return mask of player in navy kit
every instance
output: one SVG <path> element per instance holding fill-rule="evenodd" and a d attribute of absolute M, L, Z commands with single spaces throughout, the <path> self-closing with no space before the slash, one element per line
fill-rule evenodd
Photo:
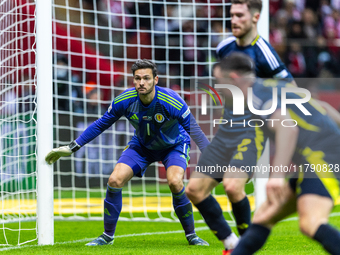
<path fill-rule="evenodd" d="M 244 116 L 236 116 L 232 113 L 232 101 L 225 101 L 223 119 L 229 120 L 229 125 L 220 125 L 217 134 L 202 155 L 196 169 L 205 169 L 211 166 L 225 166 L 237 168 L 237 173 L 230 172 L 222 173 L 196 172 L 192 174 L 186 189 L 187 195 L 203 216 L 207 224 L 219 240 L 223 242 L 226 250 L 223 254 L 229 254 L 236 245 L 238 241 L 225 221 L 220 206 L 211 194 L 211 190 L 223 180 L 223 185 L 232 207 L 239 234 L 243 236 L 251 222 L 251 212 L 249 202 L 244 190 L 246 183 L 253 174 L 249 172 L 239 172 L 240 167 L 246 167 L 255 166 L 263 151 L 266 138 L 261 128 L 239 125 L 230 126 L 230 122 L 247 122 L 252 115 L 246 107 Z M 222 59 L 236 52 L 242 52 L 253 59 L 255 73 L 257 77 L 283 79 L 296 86 L 292 76 L 280 59 L 271 45 L 258 34 L 257 25 L 262 7 L 262 0 L 231 0 L 232 5 L 230 10 L 231 20 L 232 36 L 222 41 L 217 47 L 216 51 L 218 58 Z M 319 102 L 331 116 L 340 126 L 340 118 L 338 112 L 325 102 Z M 219 65 L 215 65 L 214 75 L 218 83 L 223 83 L 218 81 Z"/>
<path fill-rule="evenodd" d="M 128 89 L 115 98 L 108 110 L 102 117 L 93 123 L 74 141 L 70 144 L 53 150 L 46 156 L 46 160 L 50 165 L 63 156 L 68 156 L 95 138 L 117 121 L 120 117 L 125 116 L 135 128 L 135 134 L 121 155 L 108 181 L 106 196 L 104 203 L 104 233 L 96 239 L 86 245 L 89 246 L 113 244 L 115 229 L 122 206 L 122 188 L 134 175 L 142 177 L 146 169 L 152 162 L 162 161 L 167 171 L 167 178 L 170 189 L 173 195 L 173 206 L 185 232 L 189 245 L 210 245 L 197 236 L 194 229 L 194 222 L 191 203 L 186 196 L 183 181 L 183 177 L 189 159 L 190 141 L 190 135 L 202 151 L 210 143 L 196 122 L 184 100 L 173 90 L 156 86 L 158 79 L 156 65 L 147 60 L 139 60 L 131 68 L 134 78 L 134 88 Z"/>
<path fill-rule="evenodd" d="M 292 76 L 280 59 L 278 55 L 272 46 L 258 34 L 257 25 L 262 7 L 262 0 L 231 0 L 232 5 L 230 10 L 231 20 L 231 27 L 233 35 L 224 40 L 217 45 L 216 54 L 220 60 L 234 52 L 241 52 L 247 54 L 254 60 L 256 76 L 262 78 L 269 78 L 286 79 L 290 81 L 294 80 Z"/>
<path fill-rule="evenodd" d="M 249 201 L 244 190 L 247 182 L 252 175 L 251 172 L 243 172 L 237 171 L 237 173 L 218 173 L 211 174 L 207 172 L 194 172 L 191 176 L 186 191 L 188 196 L 193 203 L 199 210 L 207 224 L 219 240 L 223 242 L 226 250 L 225 255 L 236 246 L 238 239 L 226 222 L 223 216 L 221 208 L 211 194 L 211 190 L 223 180 L 223 185 L 230 201 L 237 226 L 238 231 L 240 235 L 244 234 L 251 222 L 251 211 Z M 223 58 L 236 51 L 241 51 L 253 58 L 255 63 L 256 75 L 259 77 L 268 77 L 280 79 L 285 79 L 293 82 L 293 77 L 281 61 L 273 48 L 258 35 L 257 25 L 262 7 L 262 0 L 233 0 L 230 11 L 231 19 L 231 25 L 233 36 L 226 39 L 219 44 L 216 51 L 219 58 Z M 210 144 L 201 156 L 197 166 L 202 168 L 217 165 L 234 167 L 238 169 L 243 167 L 256 165 L 263 151 L 264 145 L 266 138 L 260 128 L 256 127 L 252 127 L 239 125 L 219 125 L 219 129 L 216 135 Z M 223 118 L 224 119 L 239 123 L 247 120 L 252 114 L 245 108 L 245 116 L 236 116 L 233 114 L 231 101 L 226 101 L 224 109 Z M 220 70 L 217 64 L 214 70 L 214 75 L 218 83 L 220 83 L 216 74 Z"/>
<path fill-rule="evenodd" d="M 264 133 L 268 135 L 275 143 L 275 153 L 271 166 L 273 170 L 267 185 L 267 199 L 255 213 L 253 223 L 242 237 L 239 243 L 231 254 L 244 255 L 253 254 L 263 246 L 270 233 L 270 229 L 279 221 L 294 212 L 298 211 L 300 228 L 303 234 L 317 241 L 331 254 L 339 254 L 340 232 L 328 224 L 328 218 L 334 204 L 340 193 L 339 178 L 340 131 L 337 125 L 327 114 L 324 108 L 319 105 L 315 100 L 311 99 L 302 103 L 304 96 L 303 91 L 290 92 L 291 84 L 281 81 L 255 79 L 254 65 L 249 57 L 244 54 L 236 53 L 220 61 L 220 77 L 223 77 L 225 84 L 231 84 L 238 87 L 242 91 L 246 101 L 249 96 L 248 92 L 251 87 L 254 108 L 262 111 L 272 108 L 273 102 L 277 102 L 277 107 L 269 113 L 261 112 L 261 115 L 253 115 L 253 119 L 262 119 Z M 283 90 L 286 90 L 284 98 L 288 99 L 289 103 L 281 101 Z M 296 167 L 291 167 L 291 172 L 287 172 L 292 161 L 296 163 Z M 282 114 L 283 109 L 288 111 Z M 277 94 L 273 93 L 275 87 Z"/>

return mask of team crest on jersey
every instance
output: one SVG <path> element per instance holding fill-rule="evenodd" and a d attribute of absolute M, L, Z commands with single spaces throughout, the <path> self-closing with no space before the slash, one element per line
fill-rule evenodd
<path fill-rule="evenodd" d="M 156 113 L 154 117 L 157 122 L 160 123 L 164 122 L 164 116 L 162 114 L 158 113 L 157 114 Z"/>

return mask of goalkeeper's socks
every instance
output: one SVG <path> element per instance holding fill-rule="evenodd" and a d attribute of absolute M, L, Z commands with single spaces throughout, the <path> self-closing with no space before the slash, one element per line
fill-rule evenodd
<path fill-rule="evenodd" d="M 322 245 L 326 251 L 333 255 L 338 255 L 340 254 L 340 250 L 339 246 L 340 242 L 340 232 L 328 224 L 322 224 L 318 229 L 315 234 L 314 237 L 315 240 L 322 244 Z"/>
<path fill-rule="evenodd" d="M 190 201 L 187 197 L 185 193 L 185 189 L 184 186 L 181 192 L 177 193 L 172 193 L 173 199 L 173 206 L 176 214 L 180 221 L 185 232 L 186 237 L 187 236 L 191 234 L 195 233 L 195 231 L 192 205 Z"/>
<path fill-rule="evenodd" d="M 249 201 L 246 195 L 245 198 L 240 201 L 236 203 L 232 203 L 232 208 L 234 216 L 236 221 L 238 232 L 241 235 L 243 235 L 246 230 L 247 230 L 251 223 L 251 211 Z"/>
<path fill-rule="evenodd" d="M 106 197 L 104 200 L 104 230 L 105 228 L 104 234 L 105 234 L 110 237 L 113 237 L 114 235 L 117 223 L 122 207 L 122 188 L 114 188 L 107 185 L 107 188 Z"/>
<path fill-rule="evenodd" d="M 249 255 L 253 254 L 261 248 L 265 243 L 270 233 L 270 229 L 267 228 L 263 226 L 256 224 L 252 224 L 244 234 L 240 240 L 240 241 L 234 250 L 232 254 L 235 255 Z"/>
<path fill-rule="evenodd" d="M 201 202 L 195 205 L 201 214 L 205 221 L 208 226 L 218 239 L 222 241 L 232 234 L 232 231 L 230 227 L 223 216 L 222 210 L 220 206 L 213 196 L 211 195 Z"/>

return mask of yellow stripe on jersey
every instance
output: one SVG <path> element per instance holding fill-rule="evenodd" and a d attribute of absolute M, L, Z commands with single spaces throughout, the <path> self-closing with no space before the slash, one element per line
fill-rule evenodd
<path fill-rule="evenodd" d="M 158 99 L 166 102 L 174 107 L 179 110 L 181 110 L 181 108 L 179 108 L 179 107 L 175 105 L 171 102 L 164 98 L 160 97 L 160 95 L 157 96 Z"/>
<path fill-rule="evenodd" d="M 126 96 L 128 95 L 137 94 L 137 91 L 135 90 L 131 90 L 133 91 L 129 91 L 117 96 L 115 99 L 116 99 L 116 100 Z"/>
<path fill-rule="evenodd" d="M 318 102 L 318 101 L 312 98 L 308 101 L 309 104 L 319 112 L 324 115 L 328 114 L 327 113 L 327 112 Z M 294 93 L 297 95 L 301 97 L 302 98 L 304 98 L 304 94 L 302 93 Z"/>
<path fill-rule="evenodd" d="M 124 100 L 130 98 L 138 96 L 137 92 L 136 90 L 132 90 L 132 91 L 127 92 L 116 97 L 115 100 L 114 104 L 115 104 Z"/>
<path fill-rule="evenodd" d="M 304 178 L 304 172 L 302 171 L 300 171 L 298 176 L 296 188 L 296 193 L 297 195 L 301 194 L 302 190 L 301 189 L 301 184 Z"/>
<path fill-rule="evenodd" d="M 168 99 L 175 104 L 181 108 L 183 105 L 182 103 L 169 95 L 161 92 L 162 91 L 158 91 L 158 95 L 164 97 L 162 98 L 166 97 L 164 98 Z"/>
<path fill-rule="evenodd" d="M 128 95 L 125 97 L 118 99 L 118 101 L 115 100 L 114 103 L 115 104 L 130 98 L 136 97 L 139 95 L 136 94 L 132 94 L 134 95 Z"/>
<path fill-rule="evenodd" d="M 331 172 L 329 168 L 329 164 L 324 160 L 324 152 L 320 151 L 315 151 L 311 150 L 308 146 L 302 152 L 302 154 L 310 165 L 314 165 L 316 168 L 315 172 L 317 176 L 318 176 L 325 187 L 334 201 L 337 199 L 340 193 L 339 181 L 338 181 L 333 172 Z M 322 167 L 322 171 L 318 171 L 318 166 Z M 324 171 L 323 172 L 323 167 L 324 167 L 328 168 Z"/>
<path fill-rule="evenodd" d="M 252 41 L 251 46 L 254 46 L 260 37 L 260 35 L 257 35 L 255 39 Z"/>
<path fill-rule="evenodd" d="M 261 157 L 263 149 L 264 135 L 264 134 L 261 128 L 257 125 L 256 124 L 255 131 L 255 143 L 257 150 L 257 159 L 258 161 L 260 157 Z"/>
<path fill-rule="evenodd" d="M 294 119 L 297 123 L 298 126 L 306 130 L 317 132 L 321 131 L 320 130 L 320 128 L 314 125 L 308 123 L 294 112 L 293 110 L 289 109 L 288 110 L 290 115 L 292 119 Z"/>
<path fill-rule="evenodd" d="M 309 100 L 309 104 L 311 105 L 318 111 L 322 114 L 325 115 L 327 114 L 327 111 L 317 102 L 319 101 L 317 101 L 312 98 Z"/>

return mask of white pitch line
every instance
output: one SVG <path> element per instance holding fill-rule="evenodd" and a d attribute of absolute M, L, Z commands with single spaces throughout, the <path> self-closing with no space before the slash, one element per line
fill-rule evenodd
<path fill-rule="evenodd" d="M 115 240 L 117 238 L 134 237 L 139 236 L 156 235 L 173 234 L 182 233 L 185 231 L 181 230 L 175 230 L 177 231 L 157 232 L 150 232 L 134 234 L 130 234 L 115 236 Z M 9 250 L 26 248 L 31 247 L 37 247 L 40 245 L 22 245 L 20 246 L 13 246 L 4 248 L 0 248 L 0 252 L 3 251 Z M 96 237 L 92 238 L 87 238 L 79 240 L 63 242 L 57 242 L 54 244 L 68 244 L 86 242 L 90 241 L 96 238 Z M 299 217 L 292 217 L 282 220 L 281 222 L 293 221 L 297 221 Z M 196 230 L 194 231 L 200 231 L 209 230 L 209 228 L 207 227 L 199 227 L 194 229 Z M 330 213 L 330 217 L 335 217 L 340 216 L 340 212 Z"/>
<path fill-rule="evenodd" d="M 175 230 L 177 231 L 158 232 L 148 232 L 144 233 L 130 234 L 115 236 L 115 239 L 118 238 L 134 237 L 139 236 L 156 235 L 173 234 L 182 233 L 185 231 L 183 230 Z M 13 246 L 0 249 L 0 251 L 3 251 L 17 249 L 32 247 L 37 247 L 40 245 L 22 245 L 20 246 Z M 95 239 L 96 237 L 92 238 L 87 238 L 79 240 L 63 242 L 57 242 L 54 244 L 69 244 L 76 243 L 87 242 Z M 194 229 L 197 231 L 209 230 L 209 228 L 207 227 L 199 227 Z"/>

